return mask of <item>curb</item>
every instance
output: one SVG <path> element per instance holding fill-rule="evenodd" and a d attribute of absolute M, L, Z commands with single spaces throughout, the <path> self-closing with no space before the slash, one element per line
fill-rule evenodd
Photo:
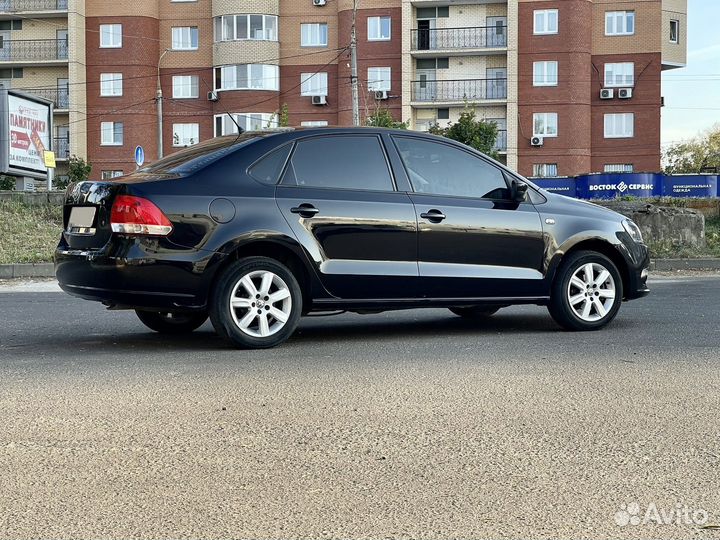
<path fill-rule="evenodd" d="M 16 264 L 0 264 L 0 279 L 27 278 L 50 278 L 55 277 L 54 267 L 54 263 L 27 263 L 23 264 L 20 263 Z"/>
<path fill-rule="evenodd" d="M 650 271 L 666 271 L 689 270 L 693 271 L 710 270 L 720 270 L 720 258 L 701 258 L 697 259 L 655 259 L 651 260 Z"/>

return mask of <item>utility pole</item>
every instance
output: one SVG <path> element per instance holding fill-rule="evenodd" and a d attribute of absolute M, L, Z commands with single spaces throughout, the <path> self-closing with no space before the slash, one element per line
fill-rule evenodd
<path fill-rule="evenodd" d="M 357 52 L 356 21 L 358 5 L 358 0 L 353 0 L 352 24 L 351 31 L 351 42 L 350 46 L 351 52 L 351 72 L 352 102 L 353 126 L 360 126 L 359 100 L 358 79 Z"/>
<path fill-rule="evenodd" d="M 157 111 L 157 135 L 158 155 L 158 159 L 163 158 L 163 95 L 161 86 L 160 69 L 160 64 L 162 59 L 169 49 L 165 49 L 159 57 L 157 68 L 157 87 L 156 91 Z"/>

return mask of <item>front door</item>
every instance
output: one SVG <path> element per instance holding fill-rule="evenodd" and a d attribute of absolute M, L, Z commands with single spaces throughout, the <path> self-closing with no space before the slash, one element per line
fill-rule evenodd
<path fill-rule="evenodd" d="M 486 46 L 491 48 L 496 47 L 507 47 L 507 17 L 486 17 Z"/>
<path fill-rule="evenodd" d="M 300 243 L 308 250 L 323 284 L 332 295 L 346 299 L 409 298 L 414 295 L 418 275 L 417 260 L 417 225 L 414 208 L 407 193 L 398 192 L 395 187 L 383 144 L 377 135 L 350 134 L 309 137 L 298 141 L 276 192 L 276 199 L 279 207 Z"/>
<path fill-rule="evenodd" d="M 437 90 L 436 75 L 436 69 L 418 69 L 416 71 L 417 77 L 415 97 L 415 101 L 432 101 L 436 99 Z"/>
<path fill-rule="evenodd" d="M 61 30 L 57 30 L 56 34 L 57 40 L 57 59 L 66 59 L 68 56 L 68 29 L 63 29 Z"/>
<path fill-rule="evenodd" d="M 543 233 L 539 214 L 532 203 L 511 203 L 507 180 L 502 170 L 479 156 L 454 145 L 396 135 L 395 142 L 414 190 L 410 196 L 414 204 L 418 221 L 418 260 L 421 295 L 434 298 L 503 298 L 521 296 L 534 297 L 543 295 L 543 276 L 542 269 L 544 250 Z"/>
<path fill-rule="evenodd" d="M 57 78 L 57 100 L 55 106 L 59 109 L 69 109 L 69 80 L 66 78 Z"/>
<path fill-rule="evenodd" d="M 12 60 L 12 52 L 11 47 L 12 43 L 10 39 L 11 35 L 10 31 L 0 31 L 0 61 L 5 61 Z"/>
<path fill-rule="evenodd" d="M 507 68 L 486 68 L 486 99 L 507 99 Z"/>

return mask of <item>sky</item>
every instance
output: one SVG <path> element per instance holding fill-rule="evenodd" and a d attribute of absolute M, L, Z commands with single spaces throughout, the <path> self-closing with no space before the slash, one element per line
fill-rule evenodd
<path fill-rule="evenodd" d="M 662 94 L 665 100 L 665 106 L 662 110 L 662 144 L 667 145 L 676 141 L 690 138 L 720 122 L 720 28 L 717 23 L 720 19 L 720 0 L 688 0 L 688 55 L 686 67 L 667 71 L 662 74 Z"/>

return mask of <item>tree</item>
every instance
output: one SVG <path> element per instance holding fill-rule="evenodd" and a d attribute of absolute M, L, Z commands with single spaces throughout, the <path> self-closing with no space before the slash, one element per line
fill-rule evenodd
<path fill-rule="evenodd" d="M 92 168 L 92 165 L 86 163 L 84 159 L 83 159 L 74 155 L 69 158 L 68 179 L 67 183 L 59 181 L 55 184 L 57 188 L 64 189 L 68 183 L 75 183 L 84 181 L 88 179 Z"/>
<path fill-rule="evenodd" d="M 720 171 L 720 123 L 716 125 L 695 138 L 672 145 L 664 152 L 665 173 L 670 174 L 702 173 L 709 170 Z"/>
<path fill-rule="evenodd" d="M 397 129 L 408 129 L 408 123 L 395 120 L 390 111 L 386 108 L 378 108 L 374 113 L 366 118 L 365 126 L 374 127 L 381 127 Z"/>
<path fill-rule="evenodd" d="M 472 147 L 494 158 L 498 157 L 497 151 L 494 148 L 498 133 L 497 123 L 476 118 L 476 112 L 474 107 L 467 107 L 461 114 L 459 120 L 455 123 L 443 128 L 436 124 L 429 129 L 430 133 L 452 139 Z"/>
<path fill-rule="evenodd" d="M 279 116 L 279 121 L 278 123 L 279 127 L 287 127 L 290 125 L 289 112 L 289 108 L 287 103 L 283 103 L 280 109 Z"/>

